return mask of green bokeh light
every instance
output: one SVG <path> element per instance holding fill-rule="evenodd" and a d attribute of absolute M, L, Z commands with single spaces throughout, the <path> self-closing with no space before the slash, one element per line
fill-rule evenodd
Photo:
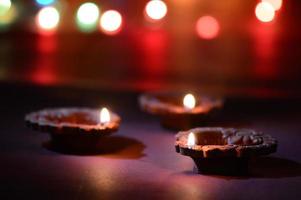
<path fill-rule="evenodd" d="M 97 27 L 100 14 L 100 12 L 98 7 L 96 4 L 89 2 L 81 5 L 77 11 L 76 16 L 76 22 L 79 29 L 84 32 L 93 32 Z"/>

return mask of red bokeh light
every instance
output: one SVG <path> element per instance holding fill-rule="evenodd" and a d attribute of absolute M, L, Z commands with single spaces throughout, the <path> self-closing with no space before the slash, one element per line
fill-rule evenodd
<path fill-rule="evenodd" d="M 146 29 L 137 29 L 133 35 L 136 47 L 135 48 L 137 51 L 137 58 L 135 61 L 139 67 L 132 71 L 140 77 L 143 78 L 143 81 L 139 83 L 136 87 L 140 89 L 155 89 L 162 88 L 167 74 L 168 56 L 169 40 L 169 36 L 165 30 L 161 29 L 152 30 Z"/>
<path fill-rule="evenodd" d="M 37 38 L 37 53 L 34 68 L 28 73 L 32 74 L 29 76 L 31 81 L 40 85 L 52 85 L 56 83 L 57 82 L 56 67 L 57 66 L 56 61 L 54 58 L 55 53 L 57 50 L 57 39 L 56 35 L 47 36 L 41 35 Z"/>
<path fill-rule="evenodd" d="M 200 37 L 204 39 L 212 39 L 218 36 L 220 30 L 220 26 L 218 22 L 214 17 L 210 16 L 204 16 L 199 18 L 196 24 L 196 31 L 199 37 Z"/>
<path fill-rule="evenodd" d="M 281 72 L 277 62 L 278 57 L 279 43 L 277 42 L 279 35 L 276 28 L 275 24 L 260 24 L 253 22 L 250 28 L 253 41 L 252 43 L 254 48 L 254 65 L 253 72 L 256 79 L 267 80 L 274 80 L 281 76 Z"/>

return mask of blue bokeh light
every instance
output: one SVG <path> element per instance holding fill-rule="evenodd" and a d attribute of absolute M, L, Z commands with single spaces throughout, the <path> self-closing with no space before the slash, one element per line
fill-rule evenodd
<path fill-rule="evenodd" d="M 41 5 L 42 6 L 47 6 L 52 4 L 55 3 L 56 0 L 35 0 L 37 4 Z"/>

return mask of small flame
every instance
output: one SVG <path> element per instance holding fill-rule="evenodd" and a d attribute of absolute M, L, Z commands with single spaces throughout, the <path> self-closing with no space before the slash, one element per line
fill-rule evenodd
<path fill-rule="evenodd" d="M 193 109 L 195 107 L 196 103 L 195 97 L 191 94 L 186 94 L 183 100 L 183 104 L 186 109 Z"/>
<path fill-rule="evenodd" d="M 106 108 L 102 108 L 100 112 L 100 123 L 103 124 L 110 122 L 110 113 L 108 109 Z"/>
<path fill-rule="evenodd" d="M 195 136 L 193 132 L 190 132 L 188 136 L 187 145 L 190 149 L 191 148 L 195 145 Z"/>

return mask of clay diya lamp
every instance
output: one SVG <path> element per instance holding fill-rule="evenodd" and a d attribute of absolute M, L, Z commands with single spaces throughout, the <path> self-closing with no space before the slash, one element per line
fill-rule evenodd
<path fill-rule="evenodd" d="M 141 109 L 151 114 L 158 115 L 161 119 L 161 125 L 169 129 L 180 130 L 187 129 L 198 126 L 203 125 L 210 120 L 223 105 L 223 100 L 220 98 L 216 98 L 205 95 L 197 95 L 178 93 L 150 93 L 144 94 L 140 96 L 139 101 Z"/>
<path fill-rule="evenodd" d="M 253 157 L 270 154 L 276 152 L 277 146 L 277 141 L 269 135 L 263 134 L 263 133 L 248 129 L 220 128 L 197 128 L 186 131 L 179 132 L 176 136 L 176 143 L 175 141 L 176 152 L 192 158 L 195 163 L 199 173 L 208 174 L 237 175 L 244 175 L 248 173 L 248 161 Z"/>
<path fill-rule="evenodd" d="M 42 110 L 28 114 L 25 117 L 26 124 L 31 128 L 38 131 L 49 133 L 51 137 L 51 144 L 57 147 L 62 148 L 81 151 L 82 150 L 92 150 L 96 148 L 103 137 L 107 136 L 117 131 L 119 127 L 120 121 L 120 117 L 116 114 L 109 111 L 106 107 L 100 110 L 88 108 L 60 108 L 56 109 L 48 109 Z"/>

